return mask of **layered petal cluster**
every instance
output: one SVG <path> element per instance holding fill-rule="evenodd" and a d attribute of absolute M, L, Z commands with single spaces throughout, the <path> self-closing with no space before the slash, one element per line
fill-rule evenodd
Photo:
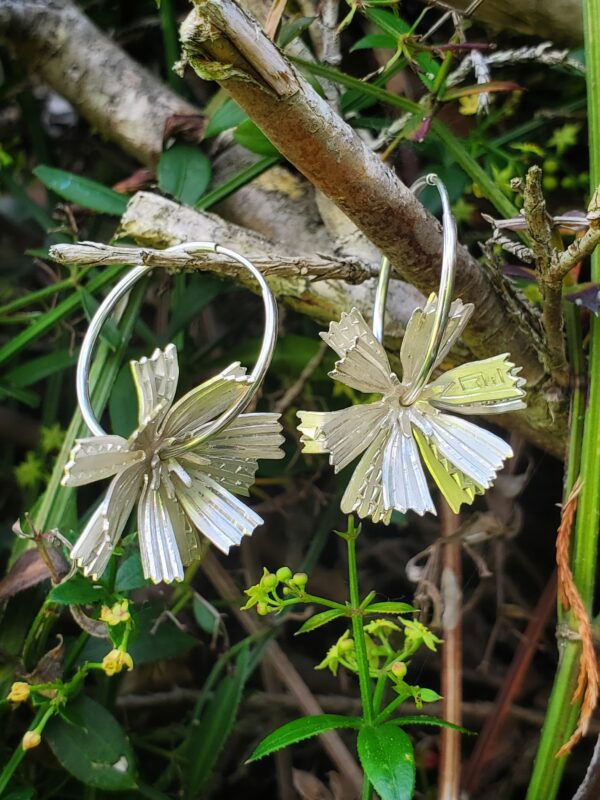
<path fill-rule="evenodd" d="M 144 576 L 154 582 L 183 580 L 184 566 L 201 556 L 210 542 L 225 553 L 262 523 L 262 519 L 235 496 L 248 494 L 261 458 L 283 458 L 282 437 L 278 414 L 268 413 L 241 414 L 224 429 L 188 451 L 181 453 L 181 446 L 198 436 L 248 390 L 246 370 L 236 362 L 173 403 L 179 376 L 176 347 L 169 345 L 163 350 L 157 349 L 151 357 L 130 362 L 139 401 L 139 426 L 128 439 L 113 435 L 89 437 L 76 442 L 65 470 L 64 486 L 79 486 L 114 476 L 103 499 L 73 547 L 71 556 L 86 575 L 101 576 L 132 512 L 137 503 L 138 535 Z"/>
<path fill-rule="evenodd" d="M 410 403 L 403 403 L 403 398 L 410 398 L 430 340 L 438 300 L 434 293 L 423 309 L 417 309 L 411 316 L 401 348 L 402 382 L 392 370 L 386 353 L 357 309 L 346 313 L 321 336 L 339 357 L 330 377 L 360 392 L 379 395 L 380 399 L 333 412 L 299 411 L 300 429 L 305 453 L 328 453 L 337 472 L 362 455 L 344 494 L 341 506 L 345 514 L 356 511 L 361 518 L 370 517 L 376 522 L 389 523 L 393 511 L 435 512 L 424 469 L 424 464 L 455 513 L 465 503 L 471 503 L 491 485 L 504 460 L 512 456 L 512 450 L 501 438 L 449 412 L 471 415 L 504 413 L 524 408 L 524 381 L 506 354 L 462 365 L 446 372 L 426 385 Z M 456 299 L 452 304 L 434 370 L 440 365 L 465 328 L 474 307 Z"/>

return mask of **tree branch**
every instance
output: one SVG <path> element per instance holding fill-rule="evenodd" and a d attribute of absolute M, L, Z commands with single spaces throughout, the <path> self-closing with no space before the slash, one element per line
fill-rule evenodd
<path fill-rule="evenodd" d="M 174 272 L 194 270 L 217 272 L 221 275 L 242 282 L 242 277 L 246 271 L 235 262 L 218 254 L 206 253 L 171 252 L 149 248 L 138 248 L 126 246 L 115 246 L 91 242 L 80 242 L 75 244 L 60 244 L 52 246 L 49 251 L 50 258 L 59 263 L 72 265 L 105 266 L 117 264 L 141 265 L 161 267 Z M 266 277 L 279 278 L 305 278 L 315 281 L 327 279 L 344 280 L 356 285 L 375 276 L 371 268 L 355 259 L 320 256 L 321 255 L 292 257 L 283 255 L 273 256 L 258 252 L 247 252 L 246 255 Z"/>
<path fill-rule="evenodd" d="M 36 0 L 3 0 L 0 4 L 0 36 L 12 47 L 16 48 L 19 56 L 28 71 L 36 74 L 72 103 L 100 134 L 117 143 L 133 157 L 146 164 L 153 164 L 162 150 L 165 122 L 173 115 L 191 116 L 200 114 L 200 110 L 172 92 L 106 36 L 69 0 L 53 0 L 47 3 Z"/>
<path fill-rule="evenodd" d="M 440 226 L 387 166 L 365 146 L 354 132 L 301 77 L 254 22 L 231 0 L 197 0 L 196 7 L 182 26 L 182 40 L 185 56 L 201 77 L 217 80 L 256 122 L 287 159 L 340 208 L 389 259 L 398 274 L 428 294 L 438 286 L 442 244 Z M 464 340 L 476 357 L 488 357 L 507 350 L 522 367 L 529 386 L 529 409 L 511 421 L 527 438 L 560 453 L 567 423 L 564 399 L 555 387 L 547 387 L 548 377 L 542 365 L 545 347 L 539 322 L 533 311 L 519 299 L 509 282 L 486 271 L 461 247 L 458 254 L 456 292 L 465 302 L 473 302 L 476 309 Z"/>

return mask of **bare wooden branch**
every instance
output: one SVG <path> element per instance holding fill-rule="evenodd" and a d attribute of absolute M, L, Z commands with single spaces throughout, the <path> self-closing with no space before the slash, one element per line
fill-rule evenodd
<path fill-rule="evenodd" d="M 249 17 L 231 0 L 197 0 L 196 7 L 182 27 L 182 41 L 187 59 L 201 77 L 218 80 L 272 140 L 280 151 L 319 189 L 334 202 L 390 260 L 398 274 L 426 293 L 437 289 L 442 247 L 440 226 L 393 173 L 303 79 Z M 477 307 L 464 340 L 474 354 L 482 358 L 508 350 L 523 369 L 531 395 L 527 412 L 521 412 L 522 421 L 512 420 L 528 439 L 542 443 L 552 428 L 553 452 L 561 451 L 566 428 L 566 405 L 557 388 L 549 386 L 543 363 L 545 350 L 541 328 L 534 312 L 520 300 L 509 282 L 482 269 L 463 247 L 459 249 L 456 294 Z"/>
<path fill-rule="evenodd" d="M 15 48 L 28 71 L 37 75 L 70 101 L 99 133 L 116 142 L 128 153 L 143 163 L 153 164 L 162 150 L 164 126 L 171 115 L 193 116 L 200 113 L 199 109 L 172 92 L 155 77 L 132 59 L 93 24 L 71 0 L 54 0 L 50 2 L 35 0 L 3 0 L 0 4 L 0 36 Z"/>
<path fill-rule="evenodd" d="M 567 364 L 564 325 L 562 290 L 563 278 L 553 270 L 555 255 L 553 244 L 554 232 L 552 222 L 547 212 L 542 187 L 542 170 L 537 166 L 532 166 L 528 171 L 525 184 L 523 213 L 527 222 L 529 235 L 531 239 L 533 257 L 538 271 L 538 280 L 543 302 L 543 323 L 546 336 L 547 350 L 547 367 L 554 380 L 563 387 L 567 387 L 569 380 L 569 369 Z"/>
<path fill-rule="evenodd" d="M 185 252 L 170 252 L 148 248 L 138 248 L 127 246 L 115 246 L 91 242 L 80 242 L 75 244 L 59 244 L 51 247 L 49 253 L 51 258 L 60 264 L 74 264 L 94 266 L 106 266 L 116 264 L 129 264 L 133 266 L 150 266 L 161 267 L 173 272 L 198 270 L 216 272 L 220 275 L 241 281 L 245 271 L 239 264 L 218 254 Z M 317 255 L 292 257 L 284 255 L 271 256 L 258 252 L 245 253 L 266 277 L 285 278 L 305 278 L 315 281 L 330 279 L 344 280 L 355 285 L 373 277 L 373 272 L 369 266 L 361 263 L 355 259 L 330 257 Z"/>

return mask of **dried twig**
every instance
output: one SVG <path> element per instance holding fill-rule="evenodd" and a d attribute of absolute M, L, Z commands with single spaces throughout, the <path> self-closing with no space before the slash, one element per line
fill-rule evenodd
<path fill-rule="evenodd" d="M 287 0 L 273 0 L 271 7 L 264 25 L 264 32 L 270 39 L 274 39 L 286 6 Z"/>
<path fill-rule="evenodd" d="M 115 246 L 92 242 L 80 242 L 75 244 L 60 244 L 52 246 L 49 254 L 57 263 L 96 266 L 106 266 L 116 264 L 143 265 L 161 267 L 173 272 L 199 270 L 216 272 L 221 275 L 240 281 L 245 272 L 236 262 L 217 254 L 189 252 L 183 251 L 171 252 L 150 248 L 140 248 L 125 246 Z M 331 257 L 318 255 L 293 257 L 284 255 L 267 255 L 259 251 L 245 253 L 266 277 L 283 278 L 305 278 L 313 280 L 336 279 L 354 283 L 360 283 L 372 277 L 373 273 L 368 265 L 362 264 L 356 259 Z"/>
<path fill-rule="evenodd" d="M 565 610 L 571 610 L 573 617 L 577 624 L 577 631 L 569 630 L 569 634 L 575 634 L 581 641 L 581 656 L 577 684 L 572 700 L 573 704 L 582 702 L 577 727 L 568 741 L 561 747 L 555 756 L 560 757 L 568 754 L 582 737 L 586 734 L 594 710 L 598 702 L 600 686 L 600 676 L 597 657 L 595 651 L 590 619 L 573 578 L 570 566 L 570 540 L 577 507 L 578 495 L 581 488 L 581 483 L 579 479 L 575 484 L 563 508 L 556 544 L 556 557 L 558 569 L 558 594 L 559 600 Z"/>

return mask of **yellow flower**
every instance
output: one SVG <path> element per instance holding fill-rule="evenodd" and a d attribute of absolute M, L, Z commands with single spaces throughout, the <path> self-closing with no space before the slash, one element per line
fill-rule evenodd
<path fill-rule="evenodd" d="M 38 746 L 41 742 L 41 736 L 38 732 L 34 730 L 30 730 L 25 733 L 22 740 L 22 748 L 26 751 L 34 748 Z"/>
<path fill-rule="evenodd" d="M 116 603 L 110 608 L 107 606 L 103 605 L 101 611 L 100 620 L 105 622 L 110 626 L 114 626 L 129 621 L 131 617 L 128 607 L 128 600 L 124 600 Z"/>
<path fill-rule="evenodd" d="M 478 95 L 472 95 L 459 98 L 459 112 L 463 115 L 472 115 L 476 114 L 478 109 L 479 101 Z"/>
<path fill-rule="evenodd" d="M 21 681 L 13 682 L 7 697 L 8 701 L 17 704 L 26 701 L 30 695 L 30 688 L 28 684 Z"/>
<path fill-rule="evenodd" d="M 104 658 L 102 662 L 103 669 L 106 675 L 111 676 L 122 671 L 123 667 L 125 667 L 129 670 L 133 669 L 133 661 L 131 656 L 123 650 L 117 649 L 112 649 Z"/>

